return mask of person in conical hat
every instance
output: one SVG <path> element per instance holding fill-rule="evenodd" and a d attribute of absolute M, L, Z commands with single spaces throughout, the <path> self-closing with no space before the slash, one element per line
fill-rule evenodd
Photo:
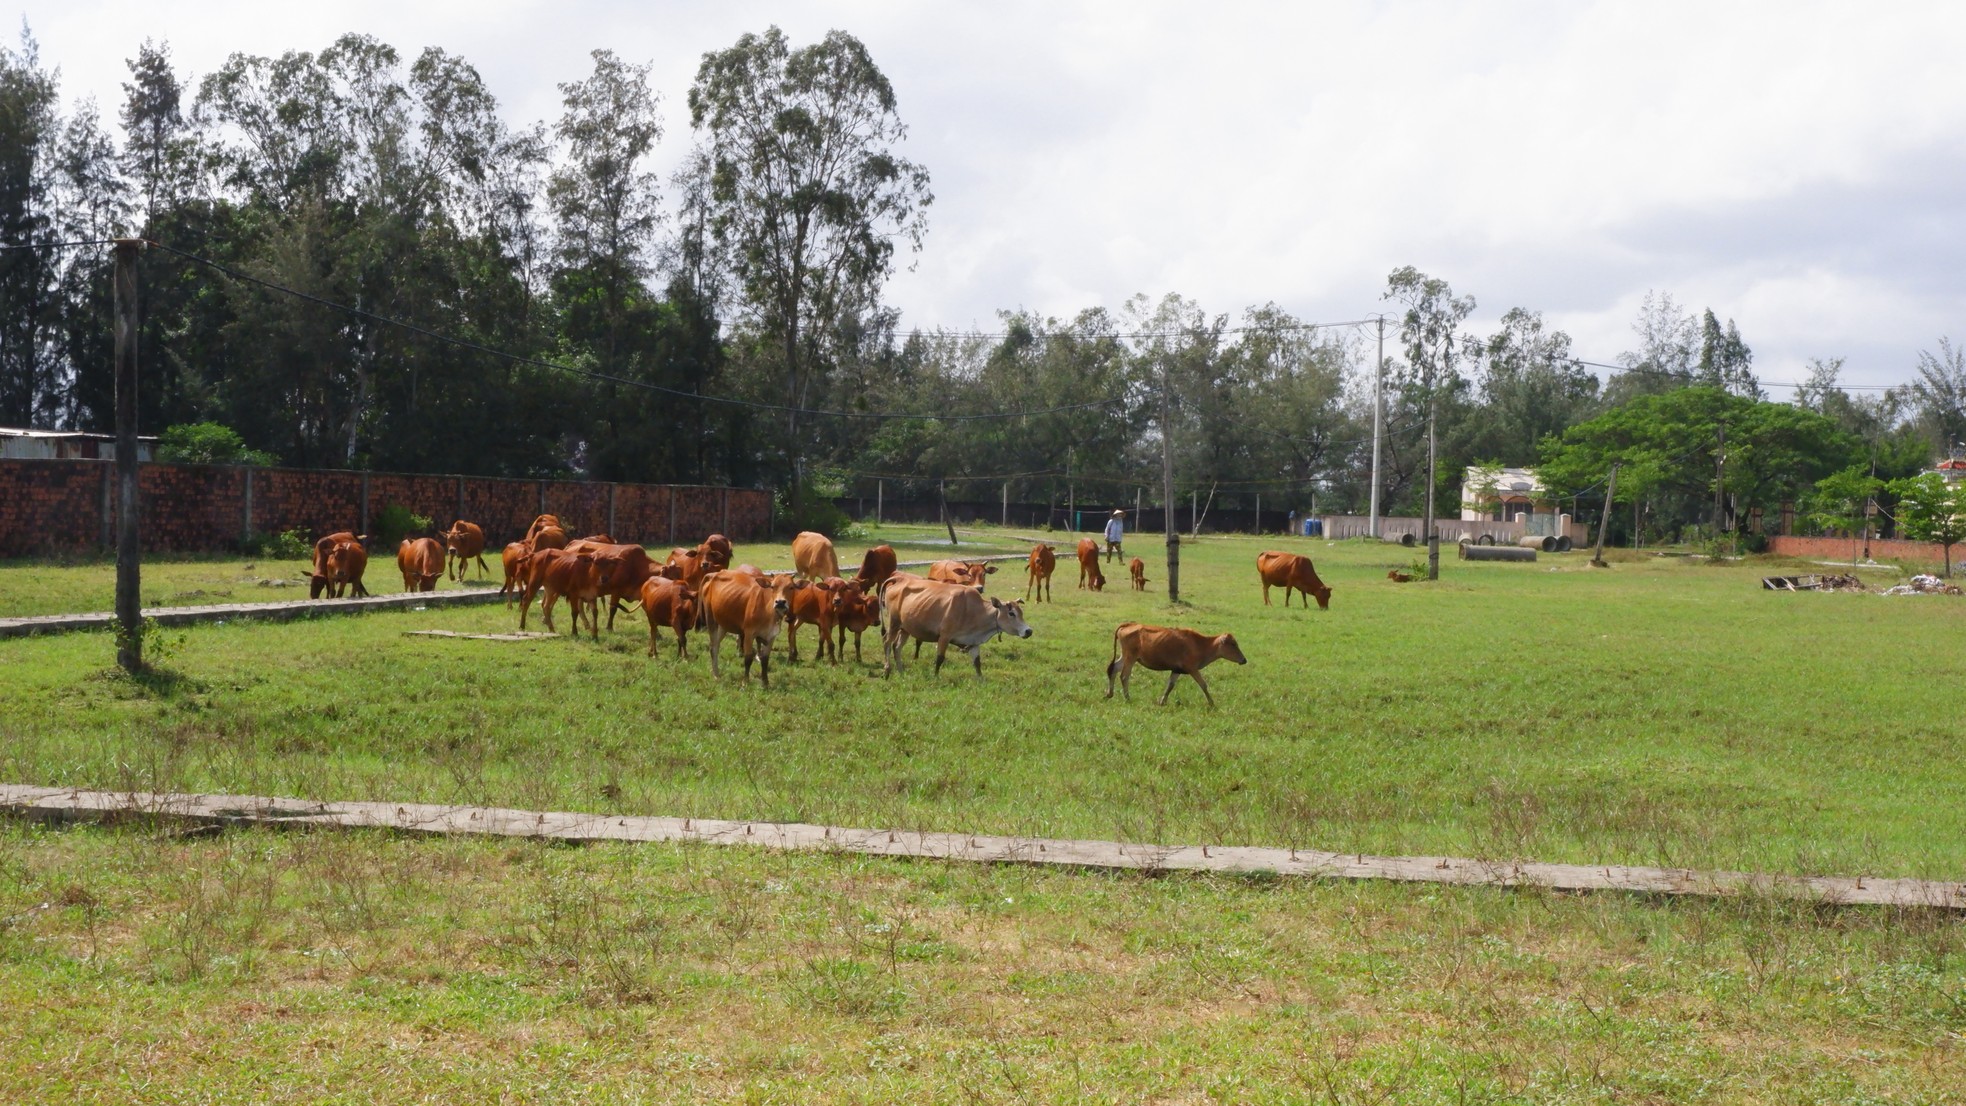
<path fill-rule="evenodd" d="M 1124 521 L 1126 512 L 1122 509 L 1114 509 L 1104 529 L 1107 559 L 1111 561 L 1121 561 L 1123 556 L 1122 545 L 1124 530 Z"/>

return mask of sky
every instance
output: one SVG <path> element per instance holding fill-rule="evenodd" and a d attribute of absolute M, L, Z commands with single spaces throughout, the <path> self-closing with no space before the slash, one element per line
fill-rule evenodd
<path fill-rule="evenodd" d="M 795 2 L 344 2 L 308 5 L 220 0 L 31 0 L 20 11 L 69 100 L 92 95 L 113 120 L 129 58 L 146 37 L 167 42 L 182 75 L 203 76 L 231 55 L 320 49 L 348 30 L 371 34 L 411 57 L 432 44 L 473 62 L 516 125 L 558 116 L 558 83 L 586 76 L 596 47 L 651 65 L 667 128 L 657 161 L 666 175 L 692 145 L 685 97 L 702 55 L 775 23 L 799 46 L 840 28 L 860 38 L 894 86 L 910 134 L 903 153 L 929 170 L 935 196 L 924 246 L 887 288 L 905 326 L 994 330 L 1006 308 L 1058 317 L 1174 292 L 1230 317 L 1271 301 L 1307 321 L 1351 320 L 1380 311 L 1388 273 L 1411 264 L 1479 302 L 1471 327 L 1487 331 L 1512 306 L 1539 310 L 1585 360 L 1609 362 L 1638 344 L 1630 326 L 1649 290 L 1738 323 L 1764 382 L 1801 381 L 1810 358 L 1844 357 L 1846 385 L 1903 384 L 1942 334 L 1966 343 L 1966 5 L 1931 3 L 1389 3 Z"/>

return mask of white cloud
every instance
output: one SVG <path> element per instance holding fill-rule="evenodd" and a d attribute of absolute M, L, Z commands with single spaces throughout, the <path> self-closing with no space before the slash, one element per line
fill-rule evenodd
<path fill-rule="evenodd" d="M 482 2 L 271 7 L 234 2 L 168 5 L 120 0 L 35 0 L 23 10 L 70 95 L 93 93 L 112 116 L 126 58 L 146 36 L 168 39 L 181 66 L 207 73 L 229 53 L 318 49 L 346 29 L 371 33 L 408 53 L 437 44 L 476 63 L 517 122 L 554 116 L 558 82 L 580 77 L 595 46 L 653 63 L 670 128 L 662 158 L 676 162 L 690 142 L 684 97 L 701 54 L 775 21 L 800 43 L 837 26 L 862 38 L 894 83 L 913 136 L 907 153 L 930 168 L 936 194 L 926 249 L 889 289 L 909 324 L 991 325 L 999 308 L 1025 307 L 1061 316 L 1144 292 L 1178 291 L 1219 312 L 1273 299 L 1309 318 L 1349 318 L 1376 309 L 1387 271 L 1412 263 L 1479 297 L 1484 319 L 1521 304 L 1573 329 L 1583 356 L 1608 360 L 1628 346 L 1631 311 L 1650 287 L 1738 321 L 1766 377 L 1783 379 L 1809 356 L 1846 354 L 1868 383 L 1901 380 L 1940 332 L 1966 336 L 1966 280 L 1950 251 L 1966 227 L 1966 205 L 1954 183 L 1966 145 L 1966 83 L 1956 77 L 1966 9 L 1942 4 L 1324 4 L 1022 3 L 938 6 L 877 2 L 679 4 Z"/>

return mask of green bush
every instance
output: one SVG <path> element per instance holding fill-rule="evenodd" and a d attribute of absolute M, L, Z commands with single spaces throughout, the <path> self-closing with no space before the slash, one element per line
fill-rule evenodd
<path fill-rule="evenodd" d="M 393 553 L 396 546 L 408 537 L 429 535 L 433 530 L 433 521 L 430 517 L 415 514 L 404 505 L 391 503 L 373 517 L 370 532 L 378 544 L 374 547 Z"/>
<path fill-rule="evenodd" d="M 276 460 L 271 454 L 249 448 L 237 432 L 221 424 L 209 421 L 191 424 L 179 424 L 165 429 L 159 437 L 157 459 L 164 463 L 273 465 Z"/>
<path fill-rule="evenodd" d="M 791 510 L 788 494 L 782 489 L 774 493 L 774 506 L 778 529 L 787 534 L 805 531 L 819 532 L 835 540 L 860 540 L 867 537 L 866 531 L 835 505 L 825 492 L 809 486 L 805 489 L 803 510 L 796 514 Z"/>
<path fill-rule="evenodd" d="M 294 528 L 284 532 L 268 534 L 256 534 L 246 544 L 246 552 L 254 556 L 281 560 L 310 559 L 313 552 L 313 541 L 306 529 Z"/>

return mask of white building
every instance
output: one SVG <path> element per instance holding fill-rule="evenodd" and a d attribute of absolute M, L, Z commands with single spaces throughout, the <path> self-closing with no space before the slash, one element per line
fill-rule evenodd
<path fill-rule="evenodd" d="M 1532 468 L 1503 468 L 1498 472 L 1471 465 L 1465 472 L 1461 495 L 1461 520 L 1466 521 L 1513 521 L 1537 513 L 1551 513 L 1555 506 L 1544 499 L 1545 490 Z M 1484 488 L 1483 483 L 1491 480 L 1492 488 Z"/>

